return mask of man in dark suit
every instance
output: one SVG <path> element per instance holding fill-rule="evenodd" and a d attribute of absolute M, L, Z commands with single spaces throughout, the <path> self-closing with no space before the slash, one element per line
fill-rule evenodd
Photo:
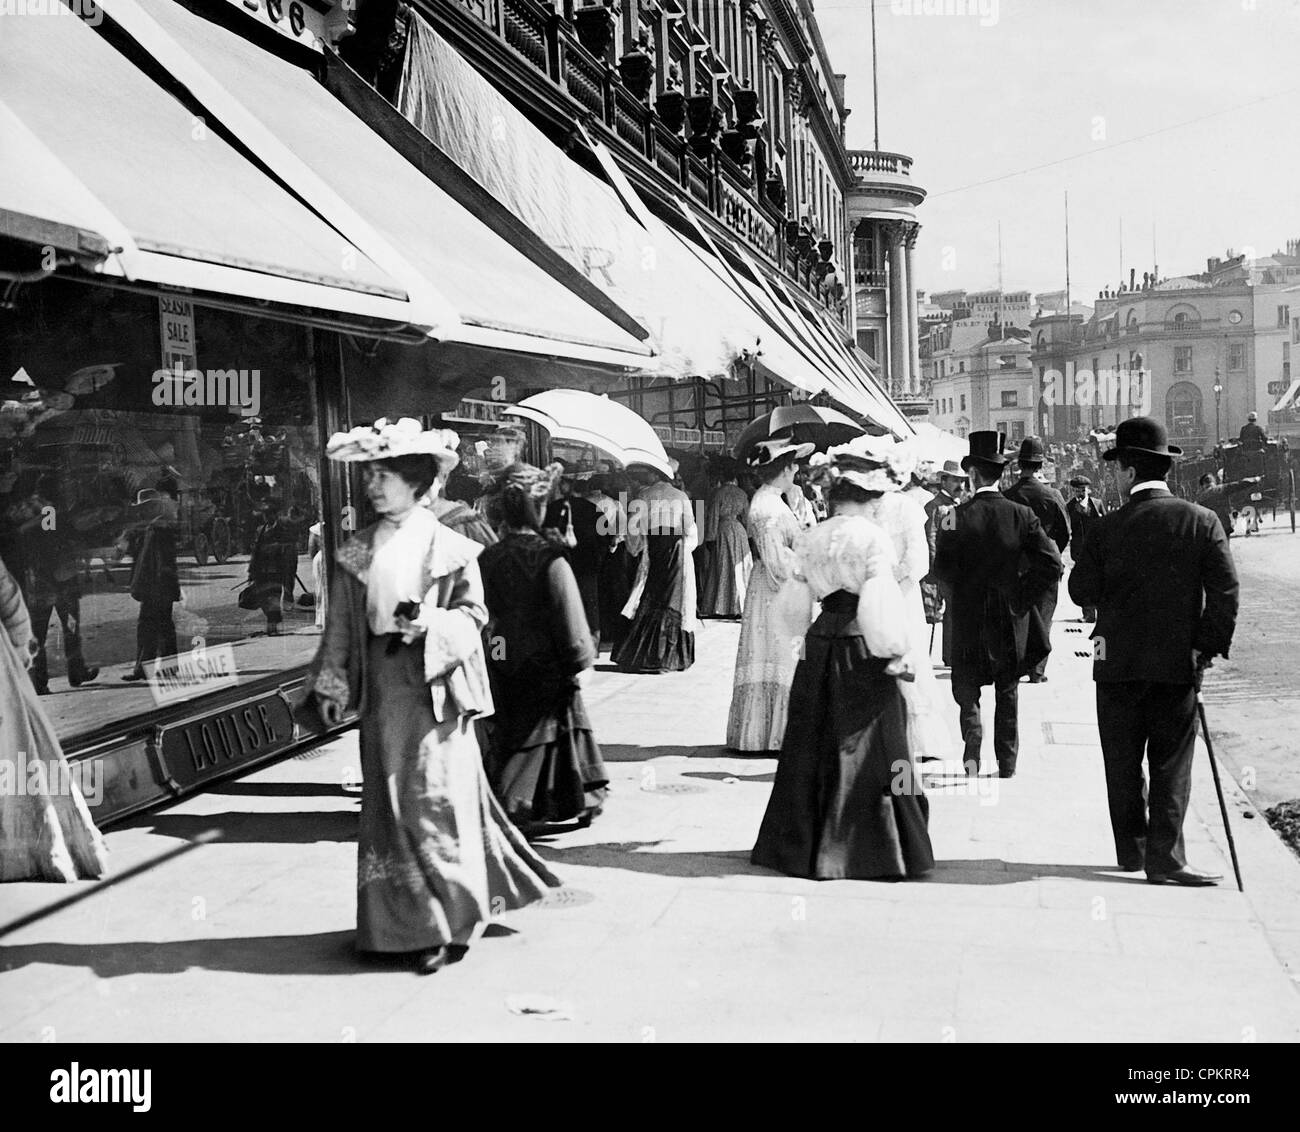
<path fill-rule="evenodd" d="M 1070 540 L 1070 526 L 1063 499 L 1057 490 L 1043 481 L 1041 471 L 1045 455 L 1044 443 L 1038 437 L 1026 437 L 1021 445 L 1017 460 L 1021 478 L 1004 492 L 1006 498 L 1028 507 L 1036 516 L 1043 529 L 1056 546 L 1059 553 L 1063 553 Z M 1046 682 L 1045 668 L 1050 650 L 1050 633 L 1058 598 L 1058 586 L 1054 583 L 1039 595 L 1033 615 L 1040 623 L 1040 630 L 1048 645 L 1048 651 L 1029 672 L 1029 682 L 1034 683 Z"/>
<path fill-rule="evenodd" d="M 1074 494 L 1065 506 L 1070 526 L 1070 550 L 1072 563 L 1077 563 L 1081 554 L 1083 542 L 1098 519 L 1106 512 L 1103 504 L 1091 495 L 1091 479 L 1085 475 L 1077 475 L 1069 481 Z M 1092 607 L 1083 607 L 1082 614 L 1084 623 L 1096 623 L 1096 610 Z"/>
<path fill-rule="evenodd" d="M 931 587 L 941 614 L 943 629 L 941 664 L 951 668 L 953 632 L 951 610 L 945 593 L 932 572 L 938 536 L 944 522 L 944 516 L 952 513 L 965 496 L 968 489 L 969 477 L 956 460 L 946 460 L 940 469 L 937 488 L 931 500 L 925 507 L 927 515 L 927 536 L 930 548 L 931 573 L 922 583 L 923 598 L 927 585 Z"/>
<path fill-rule="evenodd" d="M 978 775 L 983 732 L 980 714 L 980 687 L 992 684 L 995 689 L 994 748 L 1001 778 L 1014 776 L 1018 755 L 1018 681 L 1045 655 L 1050 645 L 1030 618 L 1030 611 L 1048 588 L 1056 588 L 1062 570 L 1059 552 L 1029 508 L 1005 498 L 997 488 L 1007 457 L 1002 453 L 1003 433 L 974 431 L 969 438 L 971 450 L 960 466 L 969 473 L 974 494 L 941 521 L 933 572 L 950 595 L 953 629 L 951 691 L 959 707 L 967 775 Z"/>
<path fill-rule="evenodd" d="M 1267 442 L 1267 433 L 1258 423 L 1258 414 L 1253 411 L 1248 413 L 1247 423 L 1243 425 L 1239 433 L 1239 442 L 1261 446 Z"/>
<path fill-rule="evenodd" d="M 1187 867 L 1181 830 L 1189 798 L 1195 737 L 1196 695 L 1202 669 L 1215 654 L 1227 657 L 1238 611 L 1238 582 L 1222 525 L 1211 510 L 1172 495 L 1165 481 L 1177 448 L 1168 444 L 1165 428 L 1152 418 L 1133 418 L 1120 424 L 1114 449 L 1104 457 L 1117 460 L 1124 506 L 1100 519 L 1089 535 L 1069 580 L 1069 591 L 1076 603 L 1098 607 L 1098 622 L 1093 634 L 1097 713 L 1118 864 L 1124 871 L 1146 870 L 1148 882 L 1200 886 L 1217 883 L 1219 877 Z M 1142 764 L 1144 755 L 1151 775 L 1148 798 Z"/>

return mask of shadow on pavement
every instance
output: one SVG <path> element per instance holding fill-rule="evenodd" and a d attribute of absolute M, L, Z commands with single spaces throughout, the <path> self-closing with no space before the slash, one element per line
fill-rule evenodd
<path fill-rule="evenodd" d="M 233 811 L 209 814 L 163 814 L 124 824 L 121 828 L 142 828 L 162 836 L 191 840 L 198 834 L 220 829 L 223 843 L 265 843 L 302 844 L 325 841 L 350 842 L 357 838 L 358 813 L 354 810 L 330 811 L 292 811 L 253 813 Z"/>
<path fill-rule="evenodd" d="M 722 745 L 714 746 L 641 746 L 626 744 L 608 744 L 600 743 L 602 757 L 605 762 L 640 762 L 663 757 L 706 758 L 715 759 L 720 758 L 741 759 L 758 757 L 767 758 L 775 757 L 774 753 L 763 753 L 758 756 L 739 754 Z"/>
<path fill-rule="evenodd" d="M 128 941 L 105 944 L 45 943 L 0 947 L 0 971 L 10 971 L 32 964 L 51 964 L 92 970 L 101 978 L 150 973 L 181 973 L 193 968 L 256 974 L 288 975 L 357 974 L 389 964 L 386 956 L 373 964 L 361 958 L 355 950 L 355 930 L 310 934 L 220 938 L 164 942 Z"/>
<path fill-rule="evenodd" d="M 620 869 L 633 872 L 670 876 L 723 878 L 735 875 L 770 875 L 771 871 L 749 864 L 749 849 L 677 853 L 643 852 L 639 850 L 663 844 L 659 841 L 635 841 L 562 847 L 535 843 L 534 848 L 550 863 L 560 866 L 572 865 Z"/>
<path fill-rule="evenodd" d="M 720 771 L 686 771 L 682 773 L 682 778 L 696 778 L 717 781 L 735 780 L 749 782 L 772 783 L 775 779 L 775 772 L 754 775 L 744 774 L 736 774 Z"/>
<path fill-rule="evenodd" d="M 1113 866 L 1010 862 L 999 859 L 963 859 L 937 862 L 934 871 L 925 878 L 929 883 L 960 885 L 1002 885 L 1026 882 L 1042 878 L 1057 877 L 1092 882 L 1131 884 L 1146 882 L 1143 874 L 1122 874 Z"/>

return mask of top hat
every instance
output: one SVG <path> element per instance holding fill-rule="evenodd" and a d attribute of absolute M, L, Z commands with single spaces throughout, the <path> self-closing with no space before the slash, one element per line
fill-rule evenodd
<path fill-rule="evenodd" d="M 1005 444 L 1005 433 L 988 430 L 978 430 L 970 433 L 968 437 L 971 452 L 961 460 L 960 465 L 963 470 L 969 470 L 972 463 L 976 462 L 1000 466 L 1007 464 L 1008 458 L 1003 451 Z"/>
<path fill-rule="evenodd" d="M 1041 439 L 1035 436 L 1030 436 L 1023 439 L 1021 443 L 1017 459 L 1018 464 L 1041 464 L 1045 458 L 1045 447 Z"/>
<path fill-rule="evenodd" d="M 939 472 L 940 477 L 947 476 L 960 479 L 967 479 L 969 478 L 965 470 L 959 465 L 957 461 L 949 459 L 945 460 Z"/>
<path fill-rule="evenodd" d="M 1169 457 L 1182 455 L 1182 449 L 1177 446 L 1168 444 L 1167 430 L 1159 421 L 1150 417 L 1136 417 L 1125 420 L 1119 424 L 1114 437 L 1115 446 L 1103 454 L 1104 460 L 1113 460 L 1126 451 Z"/>

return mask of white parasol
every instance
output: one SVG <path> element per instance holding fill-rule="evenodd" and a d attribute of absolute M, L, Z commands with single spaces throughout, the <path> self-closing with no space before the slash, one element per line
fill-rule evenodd
<path fill-rule="evenodd" d="M 624 465 L 645 464 L 672 478 L 673 472 L 662 444 L 651 425 L 627 407 L 616 401 L 581 390 L 556 389 L 539 393 L 503 410 L 504 414 L 532 420 L 547 430 L 553 438 L 588 445 L 608 454 Z"/>

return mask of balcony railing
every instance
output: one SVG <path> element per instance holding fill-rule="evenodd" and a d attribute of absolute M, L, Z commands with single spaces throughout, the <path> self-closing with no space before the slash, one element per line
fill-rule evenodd
<path fill-rule="evenodd" d="M 616 49 L 611 46 L 606 58 L 597 58 L 581 44 L 570 15 L 576 8 L 571 0 L 558 8 L 546 0 L 459 0 L 460 4 L 590 115 L 589 128 L 614 148 L 638 154 L 652 168 L 675 183 L 686 197 L 715 216 L 731 231 L 798 284 L 812 291 L 809 256 L 800 257 L 787 242 L 787 208 L 768 196 L 768 186 L 754 183 L 758 162 L 741 167 L 729 158 L 717 143 L 694 145 L 688 116 L 678 105 L 680 127 L 674 132 L 656 110 L 625 85 L 613 60 Z M 912 159 L 902 155 L 873 153 L 855 155 L 854 167 L 907 175 Z M 730 117 L 734 102 L 723 83 L 717 84 L 715 104 L 725 119 Z"/>
<path fill-rule="evenodd" d="M 850 165 L 859 174 L 881 173 L 910 178 L 912 159 L 905 155 L 881 151 L 867 150 L 850 150 L 848 154 Z"/>

